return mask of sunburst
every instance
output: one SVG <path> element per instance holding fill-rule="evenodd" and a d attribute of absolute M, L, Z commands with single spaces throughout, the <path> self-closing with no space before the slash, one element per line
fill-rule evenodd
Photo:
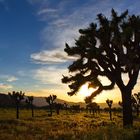
<path fill-rule="evenodd" d="M 90 96 L 93 91 L 95 91 L 95 89 L 93 88 L 88 88 L 88 85 L 90 84 L 86 83 L 82 86 L 81 87 L 79 91 L 79 94 L 85 97 Z"/>

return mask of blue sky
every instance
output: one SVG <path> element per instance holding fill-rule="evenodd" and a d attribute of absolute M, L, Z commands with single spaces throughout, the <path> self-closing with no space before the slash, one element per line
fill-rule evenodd
<path fill-rule="evenodd" d="M 74 45 L 74 39 L 78 38 L 78 29 L 87 27 L 92 22 L 96 22 L 96 16 L 99 12 L 109 17 L 112 7 L 120 13 L 127 9 L 128 9 L 130 14 L 135 14 L 140 15 L 139 4 L 140 6 L 140 1 L 136 0 L 115 0 L 117 1 L 109 0 L 0 0 L 0 92 L 6 92 L 14 90 L 21 90 L 25 91 L 27 95 L 46 96 L 50 94 L 56 94 L 60 98 L 68 100 L 82 101 L 84 97 L 83 95 L 79 94 L 73 97 L 68 97 L 66 93 L 69 90 L 66 85 L 61 83 L 62 74 L 66 74 L 68 65 L 72 62 L 73 58 L 68 58 L 64 52 L 65 42 L 69 43 L 70 45 Z M 115 95 L 115 98 L 118 98 L 118 95 Z M 102 95 L 98 99 L 103 98 Z"/>

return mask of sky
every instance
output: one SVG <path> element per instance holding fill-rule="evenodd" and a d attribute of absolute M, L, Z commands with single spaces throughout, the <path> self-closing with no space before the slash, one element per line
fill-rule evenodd
<path fill-rule="evenodd" d="M 79 35 L 78 30 L 82 28 L 86 28 L 92 22 L 97 22 L 96 17 L 97 14 L 102 13 L 109 18 L 112 7 L 119 13 L 123 12 L 127 9 L 129 10 L 129 14 L 133 14 L 140 15 L 139 4 L 140 6 L 140 1 L 136 0 L 78 0 L 0 0 L 0 93 L 7 93 L 13 91 L 20 91 L 20 90 L 24 91 L 26 95 L 43 96 L 47 96 L 51 94 L 55 94 L 58 98 L 76 102 L 83 101 L 85 97 L 85 93 L 81 92 L 81 91 L 75 95 L 71 97 L 66 94 L 70 90 L 66 85 L 61 83 L 62 75 L 68 75 L 68 71 L 67 67 L 73 62 L 73 58 L 69 58 L 64 51 L 66 41 L 70 46 L 74 44 L 75 39 L 77 39 Z M 115 86 L 115 90 L 104 92 L 96 97 L 95 101 L 100 102 L 104 102 L 107 98 L 112 99 L 117 102 L 121 99 L 120 92 Z M 139 79 L 137 85 L 133 92 L 139 92 Z M 87 90 L 87 86 L 83 86 L 84 90 Z"/>

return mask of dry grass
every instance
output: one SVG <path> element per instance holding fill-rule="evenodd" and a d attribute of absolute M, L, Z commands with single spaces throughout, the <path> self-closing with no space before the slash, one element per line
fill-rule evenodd
<path fill-rule="evenodd" d="M 64 112 L 60 112 L 60 115 L 56 115 L 56 113 L 54 113 L 52 117 L 49 117 L 47 111 L 45 110 L 35 110 L 35 116 L 33 119 L 31 116 L 31 111 L 29 110 L 21 110 L 20 113 L 20 119 L 18 120 L 15 119 L 15 110 L 9 109 L 0 109 L 0 140 L 6 140 L 4 139 L 11 140 L 58 140 L 135 140 L 139 139 L 140 135 L 140 122 L 138 118 L 134 123 L 134 128 L 127 129 L 123 129 L 122 126 L 122 121 L 117 115 L 113 116 L 114 120 L 111 122 L 109 118 L 108 114 L 104 113 L 95 116 L 85 113 L 67 114 Z"/>

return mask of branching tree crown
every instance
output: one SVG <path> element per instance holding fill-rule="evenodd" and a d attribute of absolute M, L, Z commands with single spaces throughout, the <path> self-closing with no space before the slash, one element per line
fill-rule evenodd
<path fill-rule="evenodd" d="M 90 97 L 91 100 L 95 96 L 100 93 L 104 90 L 110 90 L 114 88 L 115 84 L 119 87 L 121 91 L 125 88 L 132 90 L 137 81 L 139 71 L 140 67 L 140 17 L 133 15 L 128 17 L 128 11 L 123 12 L 121 15 L 118 15 L 116 11 L 113 8 L 111 12 L 112 14 L 110 19 L 99 13 L 97 16 L 98 23 L 91 23 L 87 29 L 80 29 L 79 31 L 80 35 L 79 39 L 75 41 L 75 46 L 71 47 L 67 44 L 64 51 L 70 56 L 78 56 L 76 60 L 68 68 L 70 73 L 75 73 L 68 76 L 63 76 L 62 82 L 69 84 L 70 92 L 68 92 L 69 95 L 73 95 L 78 92 L 79 88 L 86 82 L 89 82 L 91 87 L 96 87 L 97 89 Z M 103 76 L 107 77 L 110 82 L 110 85 L 105 85 L 100 81 L 99 76 Z M 127 74 L 129 79 L 127 84 L 125 84 L 122 74 Z"/>
<path fill-rule="evenodd" d="M 50 105 L 52 105 L 54 101 L 57 97 L 56 95 L 51 95 L 45 98 L 47 103 Z"/>
<path fill-rule="evenodd" d="M 113 103 L 113 100 L 111 100 L 107 99 L 106 102 L 108 104 L 109 108 L 111 108 Z"/>
<path fill-rule="evenodd" d="M 34 97 L 32 96 L 27 96 L 26 103 L 29 103 L 27 104 L 32 105 L 33 103 Z"/>
<path fill-rule="evenodd" d="M 21 92 L 23 91 L 17 92 L 13 91 L 11 94 L 9 91 L 8 95 L 12 98 L 10 99 L 13 99 L 16 104 L 18 104 L 22 101 L 21 100 L 25 99 L 24 98 L 25 93 Z"/>

